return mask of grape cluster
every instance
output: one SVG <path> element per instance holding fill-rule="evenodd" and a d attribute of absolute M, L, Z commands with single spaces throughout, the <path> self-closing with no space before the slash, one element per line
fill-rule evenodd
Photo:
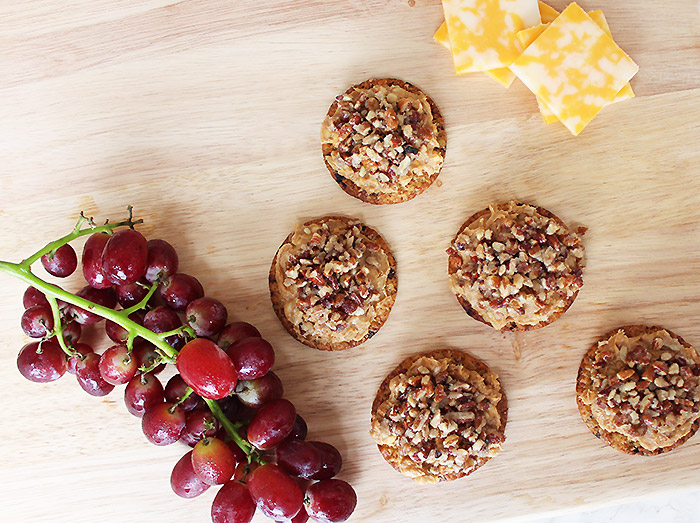
<path fill-rule="evenodd" d="M 170 479 L 173 492 L 184 498 L 194 498 L 212 486 L 221 486 L 213 502 L 211 516 L 214 523 L 250 522 L 257 509 L 275 521 L 303 522 L 310 518 L 321 523 L 346 521 L 356 506 L 356 494 L 350 485 L 333 477 L 341 470 L 341 454 L 331 444 L 306 440 L 307 424 L 290 401 L 284 398 L 282 382 L 272 370 L 276 353 L 254 326 L 244 322 L 227 323 L 228 313 L 222 302 L 206 296 L 198 279 L 178 271 L 178 254 L 168 242 L 158 239 L 149 241 L 129 223 L 129 229 L 94 231 L 86 241 L 81 258 L 82 273 L 88 285 L 72 295 L 33 276 L 31 281 L 40 283 L 25 290 L 21 327 L 27 335 L 38 340 L 23 346 L 16 361 L 21 375 L 34 382 L 51 382 L 70 372 L 89 395 L 106 396 L 118 385 L 125 385 L 124 399 L 128 412 L 141 419 L 143 434 L 154 445 L 168 445 L 179 441 L 191 448 L 174 466 Z M 78 257 L 67 241 L 84 234 L 76 225 L 76 233 L 63 244 L 40 257 L 42 265 L 52 276 L 67 277 L 78 268 Z M 99 354 L 90 345 L 80 342 L 83 327 L 98 324 L 107 316 L 103 329 L 114 344 Z M 163 386 L 158 376 L 168 363 L 175 364 L 178 372 Z"/>

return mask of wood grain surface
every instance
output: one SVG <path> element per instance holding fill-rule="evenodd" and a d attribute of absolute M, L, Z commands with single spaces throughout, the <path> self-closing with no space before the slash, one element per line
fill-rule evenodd
<path fill-rule="evenodd" d="M 226 302 L 232 318 L 254 322 L 277 349 L 276 367 L 287 394 L 310 424 L 310 437 L 335 444 L 346 459 L 340 477 L 354 484 L 360 500 L 353 521 L 487 521 L 633 499 L 670 489 L 700 488 L 700 438 L 694 437 L 676 452 L 653 458 L 621 455 L 594 438 L 578 417 L 573 387 L 580 358 L 598 336 L 623 323 L 663 324 L 700 348 L 700 14 L 697 0 L 669 2 L 582 0 L 584 9 L 603 8 L 617 41 L 642 68 L 632 82 L 638 98 L 606 108 L 577 139 L 560 125 L 544 126 L 533 96 L 517 81 L 508 91 L 483 75 L 454 77 L 449 55 L 431 37 L 443 18 L 439 0 L 370 0 L 340 1 L 160 0 L 4 0 L 0 8 L 0 259 L 17 261 L 70 229 L 80 209 L 101 219 L 122 217 L 127 203 L 145 220 L 144 234 L 170 240 L 180 252 L 182 270 L 198 276 L 210 294 Z M 50 385 L 31 384 L 17 373 L 15 356 L 26 340 L 19 328 L 23 284 L 0 274 L 0 382 L 2 386 L 0 507 L 3 521 L 138 521 L 177 522 L 208 521 L 213 488 L 197 500 L 182 500 L 171 493 L 168 475 L 184 450 L 181 446 L 153 447 L 143 438 L 138 420 L 127 413 L 119 389 L 103 400 L 84 395 L 70 375 Z M 384 376 L 409 354 L 443 347 L 466 349 L 500 374 L 510 407 L 504 452 L 468 479 L 419 487 L 386 465 L 368 434 L 371 402 Z M 585 286 L 571 309 L 554 324 L 535 332 L 505 336 L 467 317 L 448 288 L 446 247 L 464 219 L 491 203 L 512 198 L 544 206 L 572 225 L 587 225 Z M 296 222 L 327 214 L 356 216 L 378 230 L 393 248 L 398 262 L 399 290 L 395 306 L 384 328 L 365 345 L 340 353 L 317 352 L 294 341 L 277 321 L 269 301 L 266 276 L 274 252 Z M 355 82 L 384 75 L 420 85 L 436 102 L 445 117 L 448 140 L 446 163 L 437 183 L 414 201 L 394 206 L 371 206 L 344 194 L 322 165 L 319 126 L 333 98 Z M 74 276 L 61 285 L 75 290 L 82 284 Z"/>

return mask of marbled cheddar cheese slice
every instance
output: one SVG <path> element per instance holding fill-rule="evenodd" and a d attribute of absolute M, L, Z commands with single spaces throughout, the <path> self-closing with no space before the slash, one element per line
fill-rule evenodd
<path fill-rule="evenodd" d="M 523 53 L 511 66 L 512 70 L 530 90 L 544 102 L 574 135 L 578 135 L 585 127 L 637 72 L 638 67 L 593 20 L 577 3 L 571 3 Z"/>
<path fill-rule="evenodd" d="M 519 42 L 523 49 L 529 47 L 544 31 L 548 27 L 549 23 L 544 23 L 537 26 L 520 31 L 516 35 Z M 537 98 L 538 108 L 546 124 L 550 124 L 559 121 L 557 117 L 538 96 Z M 594 10 L 587 14 L 610 36 L 612 36 L 609 26 L 602 10 Z M 609 104 L 628 99 L 635 96 L 630 84 L 628 82 L 617 94 L 613 100 Z"/>
<path fill-rule="evenodd" d="M 612 33 L 602 10 L 595 10 L 588 13 L 591 18 L 612 38 Z M 635 95 L 630 84 L 628 82 L 618 93 L 611 103 L 614 103 L 635 97 Z"/>
<path fill-rule="evenodd" d="M 518 31 L 540 23 L 541 19 L 537 0 L 442 0 L 443 7 L 456 73 L 481 72 L 507 67 L 518 57 L 521 51 L 517 43 L 515 35 Z"/>
<path fill-rule="evenodd" d="M 538 1 L 539 9 L 541 17 L 541 23 L 547 23 L 551 22 L 558 17 L 559 13 L 556 9 L 541 1 Z"/>
<path fill-rule="evenodd" d="M 500 68 L 493 70 L 483 72 L 508 89 L 516 77 L 509 68 Z M 435 41 L 450 50 L 450 44 L 446 22 L 444 22 L 438 29 L 433 36 Z"/>

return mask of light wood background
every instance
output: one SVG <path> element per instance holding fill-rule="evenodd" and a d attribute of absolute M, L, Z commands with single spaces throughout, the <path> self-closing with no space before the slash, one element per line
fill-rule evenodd
<path fill-rule="evenodd" d="M 663 324 L 700 349 L 700 14 L 697 0 L 669 2 L 582 0 L 585 9 L 603 8 L 618 42 L 642 68 L 632 83 L 638 98 L 605 109 L 577 139 L 560 125 L 544 126 L 532 95 L 518 82 L 507 91 L 485 76 L 454 77 L 449 55 L 430 38 L 443 18 L 438 0 L 357 0 L 353 1 L 147 0 L 3 0 L 0 13 L 0 259 L 19 260 L 71 228 L 80 209 L 100 219 L 123 217 L 126 204 L 133 204 L 147 236 L 167 238 L 179 250 L 182 270 L 198 276 L 210 294 L 226 303 L 232 318 L 254 322 L 275 347 L 286 394 L 310 423 L 310 436 L 339 446 L 345 461 L 340 477 L 354 484 L 360 499 L 353 521 L 484 521 L 621 501 L 671 489 L 700 487 L 700 437 L 696 436 L 674 453 L 654 458 L 624 456 L 602 445 L 580 421 L 574 399 L 574 381 L 581 356 L 600 335 L 623 323 Z M 184 501 L 170 492 L 169 471 L 185 449 L 180 446 L 152 447 L 142 436 L 139 421 L 126 412 L 119 389 L 103 400 L 86 396 L 69 374 L 55 384 L 39 385 L 25 381 L 16 370 L 15 356 L 26 340 L 19 328 L 23 284 L 0 274 L 0 430 L 0 502 L 4 521 L 207 521 L 214 488 L 196 500 Z M 382 378 L 407 355 L 440 347 L 462 348 L 485 360 L 500 375 L 511 405 L 504 452 L 468 479 L 432 486 L 417 486 L 385 465 L 368 434 L 371 401 Z M 571 225 L 587 225 L 585 286 L 570 311 L 550 327 L 522 335 L 502 335 L 465 316 L 447 285 L 445 247 L 462 222 L 476 210 L 511 198 L 543 205 Z M 383 233 L 398 259 L 399 293 L 385 328 L 366 345 L 343 353 L 321 353 L 295 342 L 278 323 L 268 299 L 267 273 L 274 251 L 296 223 L 329 212 L 359 217 Z M 424 88 L 445 115 L 448 138 L 446 165 L 435 186 L 408 204 L 374 207 L 344 194 L 324 169 L 319 147 L 319 126 L 334 96 L 356 82 L 383 75 L 401 78 Z M 77 290 L 78 277 L 63 284 Z"/>

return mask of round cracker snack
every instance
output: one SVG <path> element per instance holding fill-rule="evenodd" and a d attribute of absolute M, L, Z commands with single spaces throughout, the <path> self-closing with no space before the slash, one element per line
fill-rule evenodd
<path fill-rule="evenodd" d="M 276 253 L 269 272 L 269 287 L 274 310 L 287 331 L 300 342 L 320 350 L 342 350 L 359 345 L 375 335 L 387 319 L 395 300 L 397 289 L 396 262 L 387 244 L 378 232 L 357 220 L 338 216 L 327 216 L 301 224 L 287 237 Z"/>
<path fill-rule="evenodd" d="M 322 125 L 321 136 L 322 150 L 326 166 L 333 177 L 345 192 L 365 202 L 375 204 L 390 204 L 408 201 L 424 191 L 435 181 L 443 165 L 446 146 L 446 137 L 443 118 L 434 102 L 415 85 L 396 79 L 371 79 L 349 88 L 333 102 Z"/>
<path fill-rule="evenodd" d="M 470 474 L 498 454 L 505 439 L 505 429 L 507 418 L 507 399 L 496 374 L 481 361 L 460 350 L 443 349 L 416 355 L 406 359 L 383 380 L 372 406 L 371 427 L 370 434 L 374 439 L 383 458 L 400 473 L 420 483 L 431 483 L 454 480 Z"/>
<path fill-rule="evenodd" d="M 683 444 L 698 430 L 700 415 L 700 358 L 694 348 L 673 332 L 658 326 L 631 325 L 622 327 L 606 335 L 585 354 L 579 369 L 576 387 L 578 408 L 583 420 L 594 435 L 621 452 L 650 456 L 667 452 Z"/>
<path fill-rule="evenodd" d="M 532 330 L 548 325 L 560 316 L 571 306 L 583 284 L 584 248 L 580 239 L 586 228 L 571 231 L 557 216 L 541 207 L 513 201 L 492 206 L 475 214 L 464 223 L 447 250 L 450 286 L 462 306 L 470 316 L 498 330 Z"/>

